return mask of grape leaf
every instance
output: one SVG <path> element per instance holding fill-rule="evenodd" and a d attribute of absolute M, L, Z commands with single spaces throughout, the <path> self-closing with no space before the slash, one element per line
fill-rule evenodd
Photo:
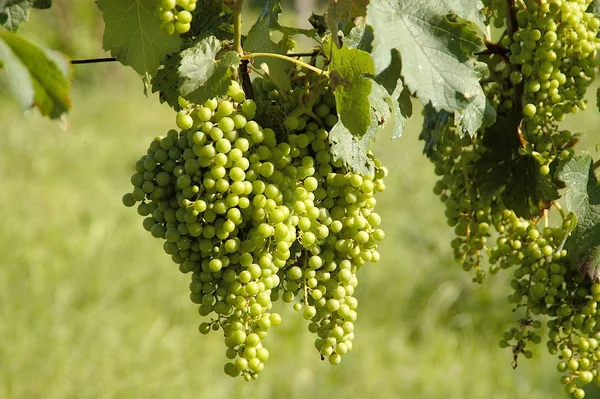
<path fill-rule="evenodd" d="M 484 151 L 480 158 L 476 161 L 474 177 L 478 188 L 483 198 L 490 199 L 494 196 L 500 195 L 506 207 L 513 210 L 519 216 L 529 219 L 534 216 L 540 215 L 542 209 L 546 208 L 548 203 L 559 198 L 557 182 L 553 180 L 551 175 L 543 175 L 539 172 L 542 165 L 539 159 L 522 148 L 517 131 L 520 118 L 515 114 L 505 118 L 499 118 L 491 127 L 486 130 L 482 140 Z"/>
<path fill-rule="evenodd" d="M 0 33 L 0 63 L 8 74 L 8 83 L 9 89 L 22 106 L 26 109 L 37 107 L 43 115 L 54 119 L 60 117 L 70 109 L 69 89 L 70 85 L 70 64 L 64 56 L 54 51 L 45 50 L 15 34 L 6 31 Z"/>
<path fill-rule="evenodd" d="M 216 96 L 226 94 L 231 82 L 232 69 L 240 64 L 240 58 L 238 53 L 234 51 L 227 51 L 217 55 L 221 49 L 220 41 L 215 36 L 209 36 L 199 41 L 193 46 L 180 53 L 181 61 L 178 69 L 178 73 L 181 80 L 180 89 L 181 94 L 185 99 L 198 104 L 203 104 L 206 100 Z"/>
<path fill-rule="evenodd" d="M 170 55 L 165 58 L 161 67 L 157 71 L 150 81 L 152 88 L 152 93 L 159 92 L 159 101 L 162 103 L 166 102 L 174 109 L 179 110 L 178 98 L 180 94 L 179 89 L 181 82 L 177 70 L 181 61 L 179 54 L 174 55 Z"/>
<path fill-rule="evenodd" d="M 52 4 L 52 0 L 34 0 L 33 8 L 42 9 L 46 9 L 51 8 Z"/>
<path fill-rule="evenodd" d="M 335 94 L 337 111 L 343 124 L 355 135 L 359 137 L 366 133 L 370 124 L 370 104 L 368 99 L 373 81 L 364 75 L 372 75 L 374 71 L 372 59 L 368 53 L 357 49 L 351 49 L 345 46 L 338 48 L 329 40 L 324 43 L 324 49 L 331 57 L 329 67 L 330 84 Z"/>
<path fill-rule="evenodd" d="M 365 15 L 367 3 L 370 1 L 366 0 L 329 0 L 326 16 L 326 23 L 332 34 L 332 37 L 336 46 L 341 47 L 342 45 L 338 33 L 340 23 L 347 20 L 347 19 Z"/>
<path fill-rule="evenodd" d="M 341 159 L 345 166 L 356 173 L 367 174 L 374 172 L 374 165 L 373 161 L 367 154 L 370 142 L 373 141 L 376 135 L 378 126 L 378 121 L 374 113 L 371 113 L 371 123 L 368 130 L 362 137 L 358 138 L 340 121 L 335 124 L 329 133 L 329 138 L 331 145 L 331 153 L 335 161 Z"/>
<path fill-rule="evenodd" d="M 392 109 L 394 113 L 395 119 L 392 138 L 394 139 L 400 137 L 408 119 L 412 114 L 412 105 L 410 93 L 403 83 L 401 77 L 401 62 L 400 57 L 397 51 L 393 49 L 392 54 L 392 63 L 383 71 L 375 77 L 375 81 L 385 87 L 390 96 Z"/>
<path fill-rule="evenodd" d="M 592 280 L 600 281 L 600 186 L 594 172 L 592 157 L 587 153 L 572 157 L 560 165 L 556 170 L 557 177 L 566 183 L 565 197 L 568 210 L 574 213 L 578 220 L 574 230 L 566 240 L 565 247 L 567 249 L 570 262 L 582 273 L 587 274 Z"/>
<path fill-rule="evenodd" d="M 467 7 L 458 7 L 464 2 L 452 2 L 457 9 L 453 10 L 441 1 L 399 0 L 393 2 L 389 0 L 372 0 L 367 8 L 367 23 L 373 26 L 375 34 L 372 53 L 376 72 L 381 72 L 391 63 L 391 49 L 397 49 L 403 58 L 402 73 L 404 82 L 425 104 L 431 102 L 436 109 L 444 109 L 450 112 L 465 108 L 479 97 L 485 97 L 478 80 L 478 75 L 474 67 L 473 53 L 482 50 L 484 46 L 480 36 L 470 28 L 469 24 L 459 20 L 448 12 L 456 11 L 459 16 L 472 16 Z"/>
<path fill-rule="evenodd" d="M 496 116 L 496 111 L 489 101 L 486 96 L 477 96 L 467 107 L 461 110 L 456 110 L 454 113 L 455 124 L 459 131 L 464 134 L 468 134 L 472 136 L 482 127 L 489 126 L 494 123 Z M 479 75 L 480 80 L 488 76 L 489 72 L 487 65 L 483 62 L 477 62 L 475 68 Z"/>
<path fill-rule="evenodd" d="M 429 103 L 424 106 L 424 116 L 422 128 L 419 138 L 425 142 L 423 153 L 429 158 L 435 160 L 436 158 L 436 152 L 434 151 L 439 135 L 446 130 L 448 121 L 450 114 L 444 110 L 436 111 L 434 107 Z"/>
<path fill-rule="evenodd" d="M 27 21 L 29 17 L 29 11 L 35 1 L 32 0 L 15 0 L 9 1 L 3 6 L 0 6 L 0 26 L 4 26 L 8 31 L 16 31 L 21 23 Z"/>
<path fill-rule="evenodd" d="M 268 53 L 285 54 L 284 50 L 271 40 L 270 32 L 273 26 L 277 24 L 278 15 L 281 11 L 280 0 L 269 0 L 265 5 L 256 23 L 252 27 L 243 43 L 243 48 L 247 51 L 258 53 Z M 268 74 L 276 85 L 283 90 L 291 90 L 291 80 L 290 73 L 294 65 L 288 61 L 269 57 L 257 57 L 252 60 L 256 66 L 265 63 L 268 67 Z"/>
<path fill-rule="evenodd" d="M 196 8 L 192 13 L 193 16 L 190 30 L 183 36 L 187 38 L 202 37 L 212 35 L 221 40 L 228 40 L 233 38 L 233 27 L 231 15 L 223 11 L 223 0 L 198 0 L 196 4 Z"/>
<path fill-rule="evenodd" d="M 600 17 L 600 0 L 592 0 L 590 4 L 588 6 L 586 10 L 586 12 L 594 14 L 596 17 Z"/>
<path fill-rule="evenodd" d="M 349 35 L 343 38 L 343 43 L 350 48 L 354 48 L 365 51 L 370 53 L 372 50 L 372 44 L 374 37 L 373 28 L 369 25 L 368 25 L 363 21 L 357 25 L 352 28 Z"/>
<path fill-rule="evenodd" d="M 392 100 L 390 95 L 387 91 L 386 88 L 379 84 L 375 81 L 371 81 L 372 85 L 371 91 L 368 97 L 371 108 L 375 115 L 380 125 L 387 123 L 391 118 L 392 114 L 392 110 L 391 106 Z"/>
<path fill-rule="evenodd" d="M 102 12 L 105 23 L 105 29 L 103 39 L 103 46 L 105 50 L 109 50 L 114 57 L 123 64 L 131 67 L 141 75 L 149 74 L 154 75 L 160 65 L 160 61 L 168 54 L 180 51 L 181 39 L 176 35 L 167 35 L 160 30 L 160 21 L 154 17 L 155 5 L 153 1 L 145 0 L 97 0 L 97 5 Z"/>

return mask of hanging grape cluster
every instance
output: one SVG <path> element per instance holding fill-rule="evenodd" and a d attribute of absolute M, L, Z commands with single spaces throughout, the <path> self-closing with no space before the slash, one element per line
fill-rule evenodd
<path fill-rule="evenodd" d="M 175 119 L 180 131 L 170 130 L 166 135 L 153 140 L 146 154 L 136 164 L 136 172 L 131 179 L 134 189 L 123 197 L 124 205 L 137 207 L 138 213 L 144 217 L 143 225 L 154 237 L 164 240 L 164 250 L 184 273 L 191 273 L 190 297 L 206 320 L 198 326 L 201 333 L 220 330 L 224 333 L 227 361 L 224 370 L 228 375 L 254 379 L 262 370 L 270 352 L 262 345 L 269 329 L 281 323 L 281 317 L 272 311 L 272 301 L 279 299 L 291 303 L 309 321 L 308 330 L 317 335 L 315 346 L 322 357 L 337 365 L 352 346 L 358 302 L 354 295 L 358 281 L 356 273 L 364 263 L 378 261 L 377 242 L 384 238 L 379 215 L 375 211 L 375 193 L 385 189 L 383 179 L 388 172 L 376 159 L 374 174 L 364 175 L 349 172 L 333 159 L 329 151 L 328 133 L 319 116 L 315 121 L 310 115 L 293 116 L 297 122 L 286 132 L 261 127 L 255 120 L 256 102 L 247 99 L 235 80 L 225 97 L 211 99 L 201 106 L 180 101 L 182 108 Z M 315 96 L 309 114 L 317 113 L 327 120 L 337 117 L 329 94 Z M 255 88 L 264 83 L 255 81 Z"/>
<path fill-rule="evenodd" d="M 488 1 L 486 12 L 497 28 L 507 27 L 506 18 L 516 18 L 515 32 L 506 32 L 497 46 L 505 51 L 480 56 L 489 64 L 490 74 L 481 84 L 491 104 L 507 122 L 515 115 L 514 106 L 520 104 L 522 108 L 516 112 L 521 122 L 493 128 L 482 129 L 472 136 L 464 135 L 455 125 L 453 115 L 436 113 L 439 123 L 435 138 L 430 144 L 430 155 L 439 178 L 433 190 L 446 205 L 446 216 L 456 235 L 451 244 L 457 261 L 462 264 L 464 270 L 474 272 L 474 281 L 482 282 L 486 276 L 485 263 L 491 275 L 508 268 L 512 274 L 511 287 L 513 291 L 508 300 L 521 315 L 518 325 L 504 333 L 499 346 L 512 349 L 516 368 L 519 356 L 532 357 L 531 345 L 543 342 L 540 329 L 545 322 L 547 327 L 546 345 L 550 353 L 559 356 L 558 368 L 567 391 L 577 398 L 585 397 L 583 386 L 593 381 L 600 382 L 600 314 L 597 309 L 600 298 L 600 284 L 592 281 L 570 265 L 568 251 L 562 247 L 577 221 L 573 214 L 564 212 L 556 202 L 531 202 L 539 210 L 529 216 L 519 215 L 519 210 L 507 205 L 501 189 L 491 193 L 479 177 L 490 150 L 485 144 L 491 140 L 500 146 L 508 142 L 518 142 L 515 159 L 525 159 L 536 166 L 534 179 L 550 178 L 558 163 L 572 157 L 577 136 L 559 127 L 566 115 L 586 108 L 585 93 L 596 73 L 600 20 L 586 11 L 590 1 L 570 0 L 515 1 L 514 10 L 507 10 L 505 1 Z M 551 227 L 548 216 L 552 205 L 562 221 Z"/>

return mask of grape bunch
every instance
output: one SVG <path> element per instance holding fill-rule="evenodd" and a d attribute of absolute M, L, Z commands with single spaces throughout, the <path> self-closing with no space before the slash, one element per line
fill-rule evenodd
<path fill-rule="evenodd" d="M 593 381 L 600 383 L 600 319 L 597 310 L 600 297 L 600 284 L 590 280 L 570 264 L 569 253 L 563 246 L 576 221 L 575 214 L 565 212 L 553 200 L 542 201 L 537 197 L 527 198 L 538 208 L 526 218 L 506 203 L 500 186 L 493 193 L 485 192 L 477 176 L 490 154 L 484 143 L 493 135 L 504 135 L 506 142 L 516 142 L 519 146 L 508 156 L 521 157 L 529 162 L 540 162 L 538 170 L 528 172 L 533 182 L 552 182 L 551 174 L 558 163 L 573 156 L 578 136 L 558 127 L 566 115 L 586 108 L 585 92 L 594 78 L 600 41 L 597 37 L 600 26 L 600 20 L 586 10 L 590 1 L 569 0 L 515 1 L 516 27 L 507 22 L 507 31 L 496 46 L 507 50 L 483 54 L 478 58 L 489 65 L 489 74 L 482 82 L 483 90 L 497 113 L 508 121 L 516 118 L 515 128 L 498 129 L 482 128 L 470 137 L 456 128 L 453 116 L 449 115 L 428 145 L 438 179 L 433 190 L 445 204 L 447 220 L 456 236 L 451 243 L 456 259 L 466 271 L 474 271 L 473 281 L 482 282 L 486 275 L 485 262 L 490 275 L 510 269 L 512 293 L 506 297 L 521 317 L 517 325 L 505 332 L 499 343 L 502 348 L 511 348 L 516 368 L 519 356 L 533 357 L 531 346 L 542 342 L 541 328 L 546 322 L 547 330 L 546 344 L 548 352 L 559 357 L 558 368 L 567 391 L 576 398 L 585 397 L 583 386 Z M 487 17 L 497 20 L 512 17 L 506 9 L 506 2 L 486 1 Z M 548 214 L 553 205 L 562 221 L 553 226 L 549 222 Z M 522 104 L 522 109 L 515 112 L 514 104 Z M 494 23 L 499 28 L 506 25 L 498 21 Z M 509 158 L 507 165 L 516 162 Z"/>
<path fill-rule="evenodd" d="M 600 40 L 597 36 L 600 28 L 600 19 L 586 11 L 589 2 L 576 0 L 554 0 L 546 2 L 528 0 L 523 3 L 516 15 L 519 28 L 513 35 L 510 47 L 510 62 L 521 67 L 512 72 L 510 77 L 513 84 L 523 84 L 523 130 L 524 138 L 534 150 L 547 157 L 549 161 L 561 152 L 562 148 L 571 138 L 567 135 L 557 133 L 556 123 L 564 120 L 565 116 L 580 109 L 585 110 L 587 104 L 583 98 L 589 85 L 595 76 L 598 63 L 596 59 L 597 52 L 600 48 Z"/>
<path fill-rule="evenodd" d="M 181 131 L 170 130 L 166 136 L 154 138 L 147 152 L 136 164 L 136 172 L 132 177 L 133 191 L 124 195 L 123 201 L 126 206 L 137 206 L 138 213 L 144 217 L 143 226 L 155 237 L 164 240 L 163 248 L 183 273 L 191 273 L 190 296 L 205 319 L 198 328 L 202 334 L 222 329 L 228 361 L 223 368 L 226 374 L 250 380 L 257 378 L 270 354 L 262 344 L 270 328 L 281 323 L 281 317 L 272 311 L 272 302 L 279 299 L 289 303 L 309 321 L 308 330 L 318 335 L 315 344 L 321 357 L 336 365 L 351 348 L 358 303 L 354 295 L 358 280 L 355 274 L 365 262 L 378 262 L 377 242 L 385 237 L 379 226 L 381 219 L 374 209 L 376 202 L 374 194 L 385 189 L 383 179 L 388 171 L 375 159 L 375 172 L 365 176 L 348 171 L 330 156 L 327 129 L 306 115 L 298 116 L 306 122 L 285 133 L 262 127 L 255 121 L 256 103 L 246 98 L 238 83 L 233 81 L 225 97 L 211 99 L 200 105 L 179 101 L 183 109 L 177 113 L 176 122 Z M 325 109 L 317 99 L 315 110 Z"/>
<path fill-rule="evenodd" d="M 191 29 L 192 16 L 191 12 L 196 9 L 197 0 L 160 0 L 160 3 L 156 10 L 156 13 L 161 23 L 160 27 L 162 31 L 168 35 L 178 34 L 179 35 L 187 32 Z"/>

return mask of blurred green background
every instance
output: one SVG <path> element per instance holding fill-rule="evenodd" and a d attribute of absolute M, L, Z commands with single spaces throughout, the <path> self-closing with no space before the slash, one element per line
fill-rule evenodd
<path fill-rule="evenodd" d="M 521 359 L 516 370 L 511 369 L 512 353 L 497 346 L 502 332 L 518 319 L 504 299 L 510 290 L 506 274 L 486 279 L 483 285 L 475 285 L 453 260 L 449 244 L 453 233 L 444 220 L 442 203 L 431 193 L 435 176 L 417 138 L 421 122 L 419 112 L 411 119 L 403 138 L 394 141 L 382 136 L 372 148 L 390 170 L 386 191 L 379 196 L 378 206 L 387 235 L 381 247 L 381 262 L 361 268 L 358 295 L 360 302 L 354 349 L 336 368 L 320 361 L 303 318 L 283 304 L 276 305 L 285 320 L 265 341 L 272 355 L 258 381 L 247 383 L 226 376 L 221 369 L 225 361 L 222 337 L 217 333 L 202 337 L 196 329 L 201 320 L 188 296 L 189 276 L 180 274 L 158 242 L 142 229 L 140 216 L 121 204 L 121 195 L 130 189 L 129 176 L 150 141 L 174 126 L 174 112 L 158 102 L 157 96 L 144 97 L 140 80 L 131 69 L 114 63 L 76 66 L 73 83 L 73 109 L 66 123 L 46 121 L 35 111 L 25 115 L 4 92 L 0 98 L 0 398 L 330 398 L 566 398 L 555 367 L 557 360 L 546 353 L 542 343 L 533 360 Z M 76 58 L 107 56 L 101 46 L 102 20 L 92 1 L 55 0 L 53 9 L 33 12 L 30 23 L 23 26 L 22 34 Z M 599 114 L 592 111 L 578 117 L 572 128 L 588 135 L 584 143 L 597 159 Z"/>

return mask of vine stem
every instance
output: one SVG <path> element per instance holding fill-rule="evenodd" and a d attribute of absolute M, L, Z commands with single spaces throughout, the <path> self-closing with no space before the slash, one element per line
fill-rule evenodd
<path fill-rule="evenodd" d="M 232 11 L 234 32 L 233 33 L 234 38 L 233 49 L 237 52 L 242 56 L 243 55 L 243 51 L 241 43 L 242 31 L 242 7 L 244 0 L 236 0 L 232 5 Z"/>
<path fill-rule="evenodd" d="M 310 70 L 320 75 L 328 76 L 328 72 L 324 71 L 323 70 L 306 63 L 297 59 L 295 59 L 285 55 L 274 53 L 250 53 L 242 56 L 242 60 L 248 60 L 253 59 L 257 57 L 267 57 L 281 59 L 293 63 Z"/>

